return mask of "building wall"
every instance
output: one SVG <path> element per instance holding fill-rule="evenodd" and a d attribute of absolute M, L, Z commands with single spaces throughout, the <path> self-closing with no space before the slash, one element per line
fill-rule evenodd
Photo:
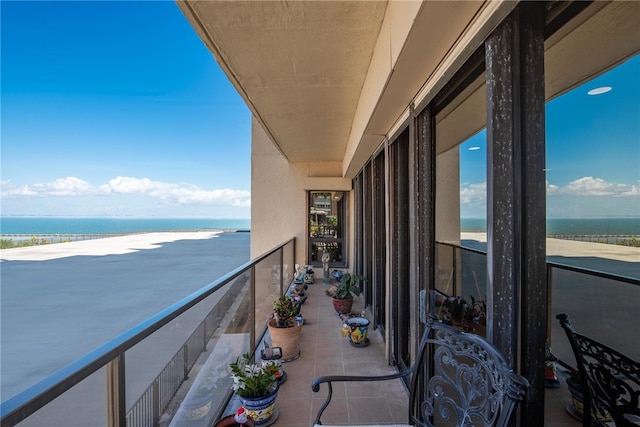
<path fill-rule="evenodd" d="M 459 149 L 456 147 L 437 156 L 436 163 L 436 240 L 441 241 L 460 244 L 460 178 Z"/>
<path fill-rule="evenodd" d="M 334 176 L 319 176 L 319 165 L 315 164 L 289 162 L 275 146 L 256 119 L 252 117 L 251 180 L 252 195 L 251 208 L 251 258 L 257 257 L 293 237 L 297 238 L 295 258 L 297 264 L 308 264 L 306 243 L 308 230 L 307 217 L 307 191 L 320 190 L 351 191 L 351 181 Z M 334 173 L 339 174 L 340 167 L 338 163 Z M 354 234 L 350 230 L 349 237 Z"/>
<path fill-rule="evenodd" d="M 252 193 L 251 208 L 251 259 L 260 255 L 292 237 L 296 237 L 296 262 L 302 259 L 304 249 L 300 243 L 304 240 L 306 228 L 305 224 L 306 202 L 303 184 L 304 180 L 304 172 L 294 164 L 288 162 L 277 149 L 257 121 L 252 117 L 251 189 Z"/>

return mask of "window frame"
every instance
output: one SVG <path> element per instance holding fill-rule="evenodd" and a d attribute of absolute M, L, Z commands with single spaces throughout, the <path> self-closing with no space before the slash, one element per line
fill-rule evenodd
<path fill-rule="evenodd" d="M 349 264 L 348 259 L 347 236 L 348 238 L 348 205 L 349 191 L 327 190 L 309 190 L 307 193 L 307 222 L 308 226 L 307 237 L 307 260 L 308 264 L 314 267 L 322 267 L 322 261 L 319 255 L 317 245 L 334 244 L 338 245 L 339 251 L 339 260 L 332 260 L 328 263 L 330 268 L 347 268 Z M 332 200 L 337 194 L 341 194 L 340 199 L 335 202 L 337 222 L 336 229 L 336 235 L 332 236 L 313 236 L 312 223 L 312 209 L 316 204 L 313 199 L 314 195 L 320 193 L 330 193 Z M 328 210 L 333 211 L 333 202 Z"/>

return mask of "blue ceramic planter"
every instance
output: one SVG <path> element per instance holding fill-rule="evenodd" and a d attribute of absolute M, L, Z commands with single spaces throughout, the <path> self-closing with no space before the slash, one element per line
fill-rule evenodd
<path fill-rule="evenodd" d="M 248 415 L 254 422 L 255 426 L 263 425 L 269 422 L 275 410 L 275 401 L 277 397 L 279 385 L 276 382 L 273 387 L 273 391 L 268 395 L 260 397 L 245 397 L 239 396 L 239 398 Z"/>
<path fill-rule="evenodd" d="M 346 319 L 344 328 L 343 329 L 343 335 L 347 336 L 350 343 L 355 346 L 362 347 L 367 345 L 367 332 L 369 323 L 368 319 L 361 317 L 354 317 Z"/>

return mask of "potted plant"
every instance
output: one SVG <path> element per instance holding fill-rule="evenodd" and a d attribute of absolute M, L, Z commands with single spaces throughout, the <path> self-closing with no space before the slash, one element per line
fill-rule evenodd
<path fill-rule="evenodd" d="M 251 363 L 251 354 L 245 353 L 234 362 L 230 363 L 231 375 L 234 383 L 233 388 L 235 392 L 238 396 L 248 416 L 253 420 L 255 425 L 259 425 L 267 423 L 271 418 L 275 410 L 275 402 L 279 387 L 276 377 L 279 367 L 275 361 L 263 361 L 260 363 Z"/>
<path fill-rule="evenodd" d="M 482 300 L 476 300 L 474 296 L 470 295 L 470 304 L 460 296 L 447 296 L 439 293 L 436 297 L 436 306 L 439 307 L 437 315 L 443 323 L 452 325 L 463 328 L 464 331 L 471 332 L 484 337 L 486 336 L 486 313 L 487 311 L 486 302 Z"/>
<path fill-rule="evenodd" d="M 342 335 L 347 337 L 351 345 L 355 347 L 364 347 L 368 345 L 369 341 L 367 337 L 367 332 L 370 321 L 363 316 L 359 316 L 346 318 L 344 324 L 343 323 Z"/>
<path fill-rule="evenodd" d="M 335 311 L 339 314 L 345 314 L 350 313 L 353 305 L 353 296 L 359 296 L 361 292 L 357 284 L 360 281 L 365 279 L 363 276 L 355 274 L 345 273 L 340 277 L 338 285 L 333 293 L 333 304 Z"/>
<path fill-rule="evenodd" d="M 566 381 L 572 400 L 572 404 L 567 407 L 568 412 L 578 420 L 582 421 L 584 416 L 584 390 L 582 380 L 579 371 L 575 368 L 563 364 L 569 374 Z M 599 413 L 596 409 L 592 407 L 591 416 L 593 421 L 592 425 L 605 425 L 613 420 L 611 416 L 608 412 L 603 413 Z"/>
<path fill-rule="evenodd" d="M 302 322 L 300 322 L 298 316 L 300 312 L 300 304 L 292 298 L 286 295 L 281 295 L 273 304 L 274 310 L 268 323 L 268 327 L 273 347 L 280 347 L 282 351 L 282 361 L 288 361 L 297 359 L 299 355 L 299 342 L 302 330 Z"/>

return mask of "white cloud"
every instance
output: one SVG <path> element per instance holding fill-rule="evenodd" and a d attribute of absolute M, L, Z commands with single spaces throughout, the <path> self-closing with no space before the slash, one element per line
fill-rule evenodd
<path fill-rule="evenodd" d="M 555 185 L 551 184 L 547 181 L 546 184 L 546 191 L 547 195 L 549 195 L 558 194 L 560 191 L 560 187 L 559 187 Z"/>
<path fill-rule="evenodd" d="M 477 205 L 481 205 L 486 204 L 486 182 L 481 183 L 473 184 L 467 184 L 462 186 L 460 190 L 460 198 L 461 204 Z"/>
<path fill-rule="evenodd" d="M 547 212 L 556 216 L 580 216 L 587 212 L 592 216 L 627 215 L 638 215 L 640 203 L 640 187 L 636 184 L 631 185 L 612 183 L 600 178 L 588 177 L 582 177 L 563 186 L 546 183 L 547 201 Z M 460 190 L 461 215 L 469 217 L 486 215 L 486 182 L 473 184 L 463 183 Z"/>
<path fill-rule="evenodd" d="M 17 187 L 13 187 L 9 181 L 2 181 L 2 197 L 11 197 L 15 196 L 20 197 L 62 196 L 78 196 L 95 194 L 99 191 L 94 188 L 87 182 L 75 177 L 67 177 L 65 178 L 60 178 L 51 183 L 27 185 Z"/>
<path fill-rule="evenodd" d="M 106 184 L 100 186 L 100 189 L 107 193 L 121 194 L 144 193 L 150 193 L 156 190 L 176 186 L 173 184 L 168 184 L 151 180 L 147 178 L 137 179 L 139 178 L 125 177 L 119 177 L 112 179 Z"/>
<path fill-rule="evenodd" d="M 640 187 L 634 185 L 629 188 L 629 190 L 625 191 L 624 192 L 620 194 L 620 196 L 627 197 L 636 197 L 640 196 Z"/>
<path fill-rule="evenodd" d="M 587 197 L 594 196 L 623 197 L 635 197 L 640 196 L 640 190 L 635 186 L 608 182 L 600 178 L 595 178 L 589 176 L 578 179 L 571 182 L 566 187 L 554 187 L 554 191 L 550 192 L 549 195 L 564 195 L 583 196 Z"/>
<path fill-rule="evenodd" d="M 78 197 L 92 195 L 114 196 L 119 195 L 146 195 L 167 204 L 186 205 L 210 205 L 221 206 L 250 207 L 251 192 L 243 190 L 225 189 L 205 190 L 193 185 L 168 183 L 151 180 L 147 178 L 120 177 L 111 180 L 105 184 L 95 187 L 80 179 L 73 177 L 61 178 L 51 183 L 27 185 L 15 187 L 8 181 L 2 181 L 2 198 L 21 198 L 68 196 Z"/>
<path fill-rule="evenodd" d="M 211 204 L 218 205 L 222 204 L 242 207 L 246 207 L 250 206 L 250 192 L 241 190 L 223 189 L 209 191 L 201 190 L 197 188 L 190 187 L 188 188 L 182 188 L 172 189 L 164 193 L 161 197 L 167 199 L 175 198 L 179 203 L 188 204 Z"/>
<path fill-rule="evenodd" d="M 636 197 L 640 196 L 640 187 L 635 185 L 620 184 L 608 182 L 600 178 L 588 177 L 584 177 L 573 181 L 563 187 L 546 182 L 546 190 L 548 196 L 581 196 L 585 197 L 596 196 L 619 197 Z M 462 204 L 471 204 L 476 205 L 486 200 L 486 182 L 474 184 L 462 184 L 460 192 L 460 199 Z"/>

